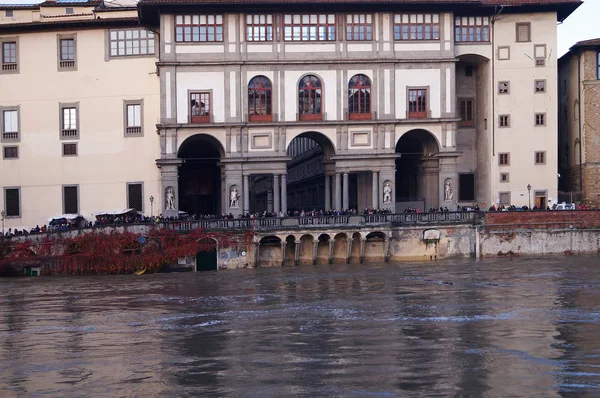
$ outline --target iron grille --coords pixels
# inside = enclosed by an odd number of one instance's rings
[[[6,216],[11,217],[20,216],[20,195],[19,188],[10,188],[5,190],[5,198]]]
[[[63,188],[64,212],[66,214],[78,214],[78,186],[67,186]]]
[[[16,146],[13,146],[9,147],[4,147],[4,157],[5,159],[14,158],[18,158],[18,147]]]
[[[77,154],[77,144],[75,143],[66,143],[64,144],[63,145],[63,156],[76,156]]]
[[[142,192],[142,184],[128,184],[128,208],[132,208],[138,210],[136,211],[142,212],[143,201]]]

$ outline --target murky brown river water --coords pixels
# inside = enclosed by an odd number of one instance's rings
[[[545,259],[506,259],[477,262],[466,260],[419,264],[345,265],[134,276],[0,279],[0,397],[391,397],[436,396],[511,397],[600,396],[600,256]]]

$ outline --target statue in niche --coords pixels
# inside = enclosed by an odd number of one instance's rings
[[[231,188],[230,197],[230,208],[239,208],[239,199],[240,195],[236,186],[234,186]]]
[[[454,196],[452,183],[452,179],[447,179],[445,180],[444,189],[444,200],[447,201],[452,201]]]
[[[391,184],[389,181],[384,184],[383,193],[383,202],[384,204],[388,204],[392,203],[392,189]]]
[[[169,186],[166,190],[166,195],[165,210],[175,210],[175,191],[173,187]]]

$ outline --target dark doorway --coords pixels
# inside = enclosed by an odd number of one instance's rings
[[[202,134],[188,138],[182,145],[179,151],[179,158],[184,159],[179,171],[179,209],[190,214],[203,215],[221,213],[221,180],[219,162],[223,152],[220,143],[214,138],[207,135]]]
[[[197,252],[196,257],[196,271],[212,271],[217,270],[217,250],[218,249],[214,248],[208,251],[201,251]]]

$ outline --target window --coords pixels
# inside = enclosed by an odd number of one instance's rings
[[[535,152],[535,164],[538,165],[542,165],[546,164],[546,160],[545,156],[546,152],[544,151],[537,151],[539,152]]]
[[[322,120],[322,87],[320,79],[313,75],[308,75],[301,79],[299,86],[299,120]]]
[[[349,118],[352,120],[361,119],[359,120],[371,119],[371,80],[365,75],[360,74],[352,77],[349,83],[348,96],[348,100]]]
[[[544,44],[542,45],[534,45],[535,66],[541,67],[545,66],[546,52],[546,45]]]
[[[74,14],[74,9],[71,7],[67,7],[65,10],[65,14],[70,15]]]
[[[498,83],[498,93],[501,94],[509,94],[510,88],[510,82],[504,81]]]
[[[477,16],[479,17],[471,16],[469,17],[465,16],[461,17],[455,17],[455,42],[489,42],[489,17],[485,16]]]
[[[139,101],[124,101],[125,113],[125,136],[131,136],[133,135],[138,136],[143,134],[143,104]]]
[[[545,113],[537,113],[539,114],[535,114],[535,126],[545,126]]]
[[[499,204],[505,206],[510,206],[511,204],[511,193],[509,192],[500,192],[499,195]]]
[[[1,71],[2,73],[11,72],[18,72],[17,47],[17,41],[2,41],[2,60]]]
[[[223,42],[223,15],[176,15],[175,32],[176,42]]]
[[[273,15],[246,15],[246,34],[247,32],[246,41],[273,41]]]
[[[535,93],[545,93],[546,91],[546,80],[535,80],[535,85],[534,87]]]
[[[143,212],[143,183],[127,183],[127,206],[128,208],[137,210],[139,213]]]
[[[531,24],[529,23],[517,23],[516,26],[516,42],[530,42],[531,40]]]
[[[270,80],[264,76],[257,76],[250,80],[248,88],[248,97],[249,119],[251,121],[260,121],[265,122],[272,121],[272,85]]]
[[[210,123],[211,119],[210,115],[211,107],[210,96],[210,92],[191,92],[190,95],[190,107],[191,123]]]
[[[408,89],[408,118],[427,118],[427,89]]]
[[[77,184],[70,186],[63,186],[63,214],[79,214],[78,188]]]
[[[439,14],[396,14],[394,17],[394,34],[395,40],[407,41],[420,40],[439,40]]]
[[[19,134],[19,113],[18,109],[6,109],[2,110],[2,135],[1,139],[3,142],[10,141],[17,141],[20,139]]]
[[[77,143],[63,143],[63,156],[77,156]]]
[[[61,114],[61,138],[66,138],[71,139],[79,137],[78,120],[78,108],[77,104],[61,104],[60,108]]]
[[[132,56],[139,55],[151,55],[155,53],[155,36],[154,32],[144,29],[125,29],[121,30],[110,30],[109,34],[110,48],[110,57]]]
[[[509,173],[501,173],[500,176],[500,182],[503,183],[508,183],[509,181]]]
[[[5,16],[8,17],[13,17],[14,15],[13,10],[6,10],[5,12]]]
[[[498,60],[510,60],[510,46],[499,46],[497,50]]]
[[[4,206],[6,213],[6,217],[21,217],[20,204],[20,188],[4,188],[4,195],[5,201]]]
[[[6,146],[4,147],[3,148],[3,158],[6,159],[14,159],[18,158],[18,146]]]
[[[465,173],[463,174],[459,174],[459,201],[471,201],[475,200],[475,177],[474,173]]]
[[[350,14],[346,16],[346,37],[348,41],[368,41],[372,40],[373,27],[372,18],[372,14]]]
[[[509,115],[499,115],[499,127],[509,127],[510,125],[510,119]]]
[[[461,119],[460,126],[475,126],[474,112],[475,114],[474,107],[474,99],[460,99],[459,102],[459,115]]]
[[[499,156],[499,165],[502,166],[508,166],[510,163],[510,154],[508,153],[500,153]]]
[[[76,42],[74,37],[61,38],[59,35],[59,70],[72,70],[76,69]]]
[[[284,14],[284,41],[331,41],[336,40],[335,23],[335,14]]]

